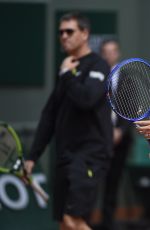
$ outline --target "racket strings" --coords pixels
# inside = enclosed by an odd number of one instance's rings
[[[141,116],[146,112],[148,111],[150,103],[150,93],[148,89],[150,89],[150,68],[144,63],[139,62],[135,61],[137,62],[131,62],[121,67],[115,72],[111,78],[110,88],[109,92],[111,99],[112,105],[114,109],[124,116],[130,118],[135,118]]]
[[[8,131],[5,127],[1,127],[0,132],[0,167],[5,167],[11,169],[17,158],[17,149],[16,144],[14,140]]]
[[[140,116],[142,111],[142,104],[144,103],[143,98],[142,96],[139,105],[139,91],[142,86],[140,83],[141,83],[141,78],[139,80],[138,77],[141,77],[140,73],[139,69],[138,71],[138,66],[136,66],[136,63],[130,63],[134,65],[129,69],[128,79],[131,81],[127,82],[128,90],[128,95],[127,95],[130,99],[131,100],[126,100],[126,108],[128,108],[128,111],[124,111],[127,112],[124,114],[128,114],[132,117],[136,115]],[[126,83],[127,77],[125,77],[125,86],[126,88]],[[135,100],[136,99],[138,100]]]
[[[132,94],[133,90],[132,92],[134,85],[132,79],[130,78],[132,75],[130,76],[131,73],[129,71],[128,77],[127,75],[125,67],[124,66],[122,70],[124,73],[123,78],[124,76],[125,81],[123,81],[123,88],[122,93],[121,95],[122,99],[121,101],[125,102],[121,104],[123,104],[123,109],[125,109],[121,111],[125,111],[125,114],[129,114],[131,110],[130,109],[130,103],[128,106],[128,102],[127,98],[130,94],[130,98],[133,98],[133,92]],[[127,84],[128,86],[128,95],[124,90]],[[135,110],[135,104],[133,109]]]
[[[150,96],[149,92],[150,86],[150,70],[144,63],[140,63],[143,65],[137,65],[137,69],[138,67],[140,72],[141,71],[142,72],[142,76],[139,76],[140,78],[138,82],[139,84],[140,82],[139,91],[143,92],[141,94],[142,103],[140,104],[142,104],[141,107],[143,104],[143,109],[147,111],[149,109],[150,101]],[[145,109],[144,107],[145,105]]]
[[[131,79],[131,80],[128,85],[129,89],[129,96],[131,101],[127,100],[129,101],[129,105],[127,104],[127,108],[129,106],[129,108],[127,113],[125,114],[129,114],[132,118],[136,113],[139,117],[141,115],[142,109],[142,104],[144,103],[143,98],[142,96],[141,99],[141,105],[139,105],[139,100],[138,95],[139,97],[139,91],[142,86],[141,84],[141,75],[137,63],[133,62],[134,63],[130,63],[129,79]],[[140,79],[137,78],[139,78],[140,76]],[[126,82],[126,77],[125,80]],[[138,100],[135,100],[136,99]]]
[[[125,68],[121,68],[123,69],[120,69],[117,75],[116,74],[114,79],[113,77],[113,81],[115,81],[115,83],[113,83],[115,86],[116,91],[112,90],[113,98],[115,99],[113,100],[114,102],[117,106],[116,106],[119,112],[121,113],[125,112],[126,114],[130,113],[130,104],[128,104],[127,96],[128,98],[128,96],[125,90],[126,85],[128,85],[128,92],[130,95],[131,98],[132,96],[132,90],[131,85],[128,79],[130,79],[130,78],[129,74],[127,77],[126,69]],[[124,81],[121,81],[117,79],[121,74],[122,78],[121,80],[124,79]],[[114,90],[114,87],[113,88]]]
[[[147,98],[148,95],[146,95],[144,94],[148,91],[144,89],[142,94],[140,95],[139,95],[141,91],[141,87],[143,90],[143,83],[141,81],[143,78],[141,74],[141,72],[143,75],[144,77],[145,73],[145,71],[143,74],[143,68],[142,70],[141,65],[136,64],[138,63],[133,62],[132,64],[131,62],[131,68],[129,69],[133,71],[130,71],[129,79],[131,78],[132,81],[130,82],[133,82],[130,86],[131,93],[129,94],[130,100],[128,100],[130,104],[129,103],[131,114],[131,116],[140,116],[142,114],[143,110],[143,106],[145,103],[144,98],[148,99]]]
[[[149,69],[147,69],[147,67],[144,63],[141,67],[141,65],[137,65],[137,68],[140,69],[138,70],[142,72],[142,76],[146,76],[141,78],[143,79],[143,81],[139,81],[140,85],[139,90],[142,88],[143,88],[142,92],[144,93],[140,96],[144,96],[140,98],[142,99],[141,105],[141,109],[143,108],[145,112],[146,109],[146,112],[149,108],[150,100],[149,90],[148,90],[150,87],[150,81],[149,77],[150,73]],[[143,106],[144,104],[145,108]]]
[[[126,114],[131,114],[132,116],[131,111],[131,107],[130,109],[131,103],[129,105],[128,100],[129,95],[132,100],[133,96],[133,90],[134,86],[132,82],[133,81],[129,81],[127,82],[129,91],[128,93],[124,92],[124,90],[122,91],[121,98],[122,96],[121,101],[124,106],[123,107],[124,110],[120,111],[123,112]],[[136,104],[134,104],[133,109],[134,112],[136,109]],[[123,85],[125,90],[126,83],[126,81]]]
[[[116,104],[117,102],[117,107],[119,110],[119,112],[126,111],[127,113],[126,109],[127,111],[126,100],[126,96],[123,92],[124,88],[124,82],[120,82],[122,83],[118,85],[120,86],[116,88],[117,90],[113,96],[114,96],[115,100]],[[124,77],[124,71],[122,68],[122,74]],[[116,92],[118,93],[117,98],[116,96]],[[122,101],[122,100],[126,103],[121,103]],[[119,76],[120,74],[121,69],[119,72]]]

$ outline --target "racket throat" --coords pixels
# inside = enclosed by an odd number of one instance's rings
[[[11,170],[11,172],[15,173],[21,171],[22,166],[23,168],[23,163],[21,157],[18,157],[15,162]]]

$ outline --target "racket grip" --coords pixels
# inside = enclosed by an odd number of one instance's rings
[[[25,169],[23,167],[22,178],[23,180],[24,178],[24,182],[30,185],[34,191],[40,195],[46,203],[48,202],[49,198],[49,196],[39,184],[34,180],[32,176],[27,175],[27,173]]]
[[[31,184],[30,182],[30,186],[34,189],[33,190],[39,194],[47,204],[48,201],[49,199],[49,196],[43,189],[36,181],[32,179]]]

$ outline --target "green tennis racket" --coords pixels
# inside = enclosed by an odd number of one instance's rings
[[[36,192],[47,202],[49,198],[48,194],[44,191],[42,187],[31,177],[33,176],[27,176],[23,166],[23,150],[21,142],[19,137],[15,130],[9,125],[7,123],[1,122],[0,123],[0,172],[3,173],[11,173],[15,175],[24,181],[26,181],[33,189]]]

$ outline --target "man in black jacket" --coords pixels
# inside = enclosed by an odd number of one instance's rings
[[[112,129],[110,113],[110,109],[107,103],[106,96],[106,77],[109,72],[109,68],[103,60],[90,50],[88,43],[90,28],[88,19],[79,13],[71,13],[63,16],[60,21],[59,31],[61,44],[63,48],[68,55],[61,64],[58,82],[52,94],[49,98],[43,110],[31,150],[30,158],[25,163],[25,168],[28,174],[31,173],[35,163],[42,153],[45,147],[50,141],[55,134],[57,159],[56,160],[56,175],[54,193],[54,218],[59,221],[61,230],[91,230],[87,223],[87,219],[92,209],[96,196],[97,187],[99,182],[107,168],[112,149]]]

